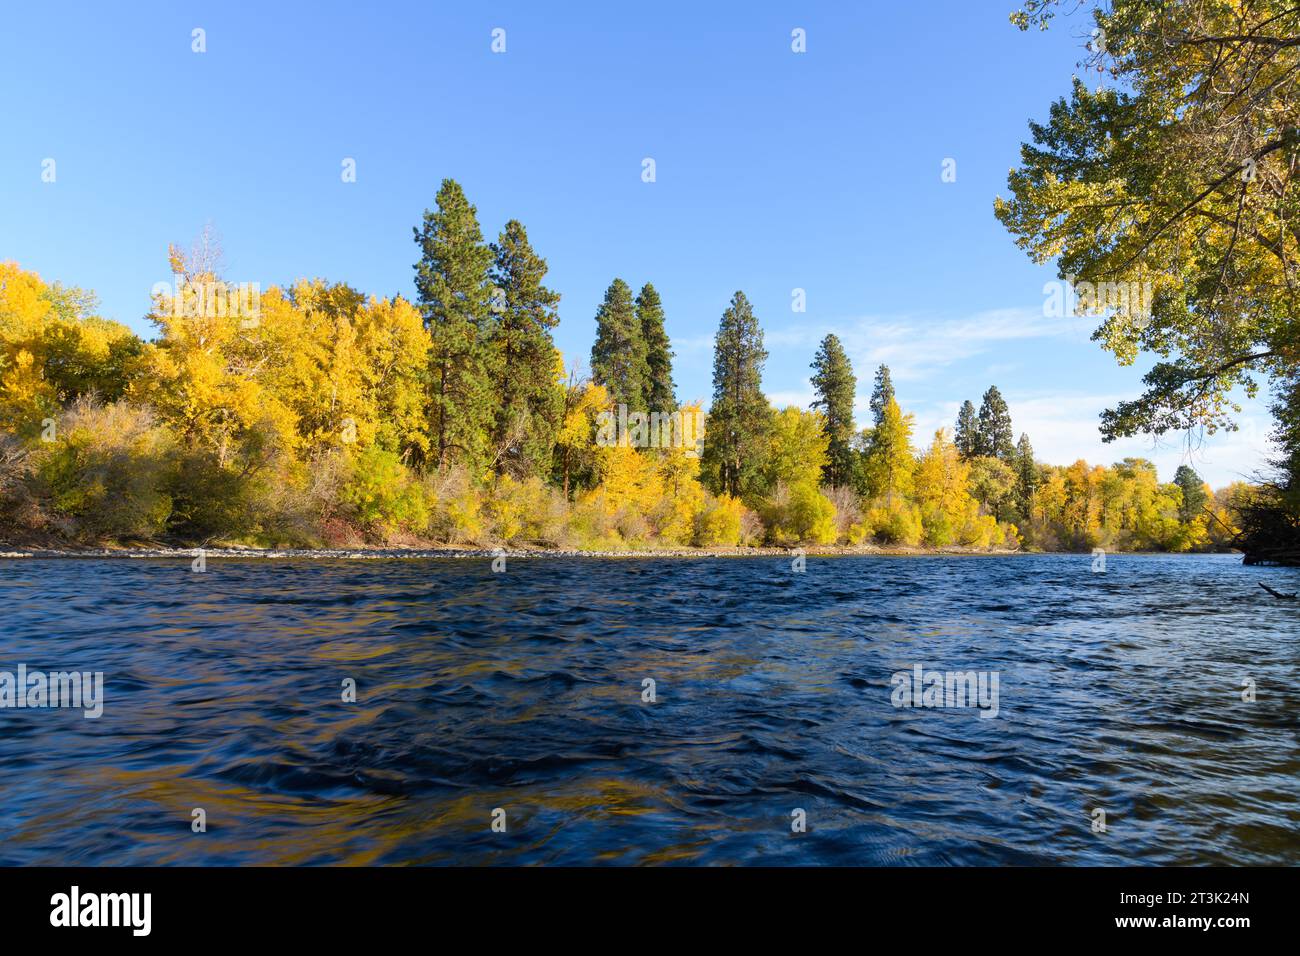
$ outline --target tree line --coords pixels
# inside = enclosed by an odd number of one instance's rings
[[[767,353],[753,305],[739,290],[721,316],[714,344],[713,393],[708,411],[677,400],[664,304],[654,286],[613,279],[597,310],[589,374],[567,367],[553,340],[561,302],[522,223],[511,219],[489,243],[461,186],[449,178],[416,228],[415,298],[366,296],[345,284],[306,279],[260,293],[256,310],[216,308],[195,290],[225,287],[211,247],[169,251],[177,294],[155,296],[149,318],[159,334],[148,342],[97,314],[93,295],[0,264],[0,528],[10,541],[235,543],[291,547],[375,543],[529,544],[585,548],[837,544],[1075,549],[1098,546],[1179,550],[1225,546],[1233,488],[1214,496],[1188,468],[1163,485],[1148,462],[1131,458],[1110,468],[1056,467],[1036,461],[1027,435],[1014,442],[1010,410],[995,386],[919,449],[913,445],[914,417],[901,409],[886,365],[876,369],[867,424],[855,423],[856,374],[839,338],[826,335],[810,365],[816,398],[809,409],[773,407],[761,388]],[[647,417],[669,412],[702,416],[703,443],[637,440]],[[615,408],[635,424],[631,434],[603,441],[597,424]]]

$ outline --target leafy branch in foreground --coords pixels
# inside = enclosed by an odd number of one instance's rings
[[[1300,139],[1300,5],[1280,0],[1243,4],[1196,0],[1181,3],[1117,0],[1091,8],[1095,27],[1085,68],[1118,84],[1093,90],[1076,78],[1070,98],[1053,103],[1046,124],[1030,123],[1032,142],[1023,145],[1021,167],[1009,173],[1010,198],[995,201],[995,214],[1036,262],[1056,260],[1060,275],[1077,283],[1121,283],[1151,290],[1149,316],[1107,311],[1105,301],[1088,310],[1104,316],[1093,337],[1126,365],[1143,349],[1163,359],[1146,377],[1146,394],[1104,414],[1101,429],[1106,440],[1146,431],[1158,434],[1172,429],[1232,427],[1230,392],[1239,387],[1254,395],[1258,376],[1282,379],[1300,362],[1300,266],[1300,197],[1295,184]],[[1019,27],[1046,26],[1061,2],[1034,0],[1011,17]]]

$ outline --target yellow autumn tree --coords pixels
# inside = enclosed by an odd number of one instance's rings
[[[607,512],[613,514],[622,511],[631,511],[643,516],[648,515],[663,493],[663,480],[654,458],[626,445],[599,448],[601,482],[592,495],[599,495]]]
[[[297,340],[289,328],[295,320],[291,310],[280,306],[277,289],[267,291],[260,310],[255,296],[247,300],[209,271],[188,267],[173,254],[173,267],[179,267],[180,288],[155,294],[149,318],[159,329],[159,339],[145,346],[138,375],[133,378],[126,394],[132,403],[149,406],[175,432],[184,453],[175,495],[172,530],[190,537],[222,536],[243,540],[278,542],[277,520],[295,505],[289,493],[306,482],[306,471],[295,456],[299,445],[297,415],[276,390],[277,375],[290,361],[284,349]]]
[[[306,458],[342,446],[364,448],[376,443],[401,457],[422,459],[429,446],[422,371],[427,364],[428,338],[418,314],[406,299],[368,299],[347,285],[314,280],[296,283],[287,295],[274,288],[262,297],[260,340],[264,343],[266,363],[262,376],[268,388],[294,413],[302,452]]]
[[[681,406],[658,437],[660,448],[649,452],[656,462],[660,478],[660,499],[651,507],[650,520],[657,536],[664,544],[689,545],[697,535],[696,522],[706,505],[707,493],[699,480],[700,468],[700,444],[704,439],[704,418],[700,404],[696,402]],[[718,526],[717,536],[726,538],[726,530]]]
[[[568,499],[573,483],[586,483],[598,479],[597,447],[595,443],[596,416],[609,407],[609,395],[604,386],[571,372],[565,386],[560,428],[556,436],[556,468],[564,496]]]
[[[772,413],[772,423],[767,436],[767,452],[763,472],[765,482],[770,489],[783,483],[789,485],[802,482],[811,482],[815,488],[820,482],[823,469],[828,459],[829,438],[825,426],[825,415],[820,411],[804,411],[794,405]]]
[[[297,336],[277,326],[291,326],[297,319],[275,288],[262,295],[263,314],[240,314],[213,307],[211,298],[201,301],[187,295],[155,295],[149,318],[159,329],[159,340],[146,346],[142,357],[143,373],[132,381],[128,394],[133,400],[153,407],[189,447],[209,450],[222,468],[232,464],[245,453],[272,446],[291,449],[297,445],[296,416],[266,383],[288,361],[283,350],[297,343]],[[210,273],[179,273],[188,288],[203,288],[220,281]]]
[[[419,314],[407,300],[399,296],[392,299],[372,299],[358,311],[354,321],[355,345],[359,353],[362,379],[362,405],[367,416],[375,422],[375,441],[405,458],[421,461],[426,458],[429,447],[427,428],[426,401],[422,372],[427,365],[428,337]]]
[[[925,542],[936,547],[958,544],[986,547],[1000,538],[996,521],[992,516],[979,514],[979,503],[969,494],[968,485],[970,465],[962,459],[944,429],[936,431],[930,447],[917,463],[914,482],[916,499],[920,510]]]
[[[766,456],[762,473],[769,492],[758,508],[770,542],[781,545],[834,543],[837,535],[835,506],[818,488],[828,457],[829,438],[825,429],[825,415],[819,411],[805,411],[792,406],[773,413],[767,439]]]
[[[318,280],[297,282],[287,295],[274,288],[262,297],[261,323],[256,340],[266,344],[269,362],[260,372],[267,388],[293,413],[302,456],[309,460],[326,451],[350,444],[364,449],[374,443],[377,426],[373,410],[365,400],[361,358],[357,347],[354,319],[364,303],[363,295],[343,284],[330,285]]]
[[[28,437],[40,433],[64,405],[89,394],[109,403],[122,395],[143,345],[127,327],[94,315],[94,296],[79,289],[47,284],[36,273],[23,270],[14,262],[1,262],[0,267],[0,428]]]

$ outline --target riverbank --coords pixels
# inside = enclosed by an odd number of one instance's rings
[[[428,547],[375,547],[320,549],[279,549],[248,547],[185,548],[159,547],[3,548],[0,558],[64,558],[193,559],[202,554],[205,559],[296,559],[319,560],[429,559],[444,558],[470,559],[517,558],[644,558],[667,559],[783,557],[894,556],[1003,556],[1046,553],[1083,554],[1088,552],[1037,552],[1007,549],[979,549],[957,546],[938,548],[866,545],[850,546],[824,546],[801,548],[763,547],[654,549],[632,550],[586,550],[542,548],[483,548],[456,546]],[[1130,554],[1159,553],[1155,552],[1109,552]]]
[[[627,550],[587,550],[542,548],[404,547],[391,548],[375,547],[332,549],[270,549],[247,547],[187,548],[154,547],[17,548],[0,550],[0,558],[158,558],[193,559],[201,553],[207,559],[313,559],[317,560],[466,558],[489,559],[498,557],[519,558],[587,557],[592,558],[694,558],[832,556],[1013,555],[1027,552],[1005,549],[894,547],[863,546],[814,546],[799,549],[775,547],[695,548]]]

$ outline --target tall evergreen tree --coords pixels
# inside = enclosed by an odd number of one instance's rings
[[[967,400],[961,406],[956,423],[954,438],[954,443],[961,458],[967,461],[978,456],[979,439],[977,417],[975,407],[971,401]]]
[[[856,381],[850,361],[836,335],[828,334],[823,340],[811,366],[814,371],[811,381],[819,397],[811,404],[825,412],[825,430],[829,441],[826,464],[823,469],[824,482],[835,488],[848,484],[853,474],[854,454],[851,445],[854,435],[853,409],[855,397]]]
[[[559,295],[542,284],[547,271],[547,262],[532,249],[524,226],[516,220],[509,221],[492,248],[494,259],[491,280],[495,287],[494,310],[497,316],[491,344],[495,355],[491,374],[499,401],[492,431],[492,449],[498,474],[536,475],[548,469],[563,398],[558,380],[559,358],[550,332],[558,323]]]
[[[651,283],[646,283],[636,298],[635,305],[638,322],[646,348],[647,374],[645,397],[649,411],[667,412],[675,410],[677,405],[672,374],[672,359],[674,354],[671,350],[670,341],[665,328],[665,315],[659,295]]]
[[[763,333],[744,293],[737,291],[723,314],[715,341],[712,405],[707,420],[701,468],[714,492],[738,496],[757,490],[757,477],[763,465],[763,453],[771,417],[771,408],[761,390],[762,370],[768,354],[763,345]]]
[[[1004,461],[1011,462],[1014,452],[1012,422],[1007,404],[995,386],[990,386],[983,396],[977,419],[977,431],[978,439],[975,450],[979,456],[996,457]]]
[[[879,427],[883,419],[885,409],[895,394],[888,366],[882,364],[878,367],[875,377],[873,391],[869,404],[873,414],[873,427]]]
[[[591,368],[594,381],[606,387],[613,405],[625,404],[630,411],[647,411],[646,394],[648,367],[646,343],[637,317],[630,287],[622,278],[615,278],[608,288],[596,315],[597,331],[591,354]]]
[[[1175,473],[1174,482],[1182,491],[1183,499],[1179,510],[1181,523],[1187,524],[1200,515],[1207,500],[1203,481],[1193,468],[1186,464],[1181,464]]]
[[[492,353],[488,344],[492,331],[488,272],[492,262],[492,251],[483,241],[474,207],[468,202],[459,183],[445,178],[436,197],[436,211],[425,210],[422,226],[413,230],[422,254],[415,266],[418,303],[430,336],[430,400],[429,417],[431,446],[440,470],[457,461],[477,468],[484,464],[498,400],[492,386]]]
[[[1016,474],[1016,484],[1015,493],[1018,512],[1022,520],[1030,515],[1032,500],[1038,484],[1038,473],[1033,449],[1027,434],[1022,433],[1016,447],[1013,468]]]

